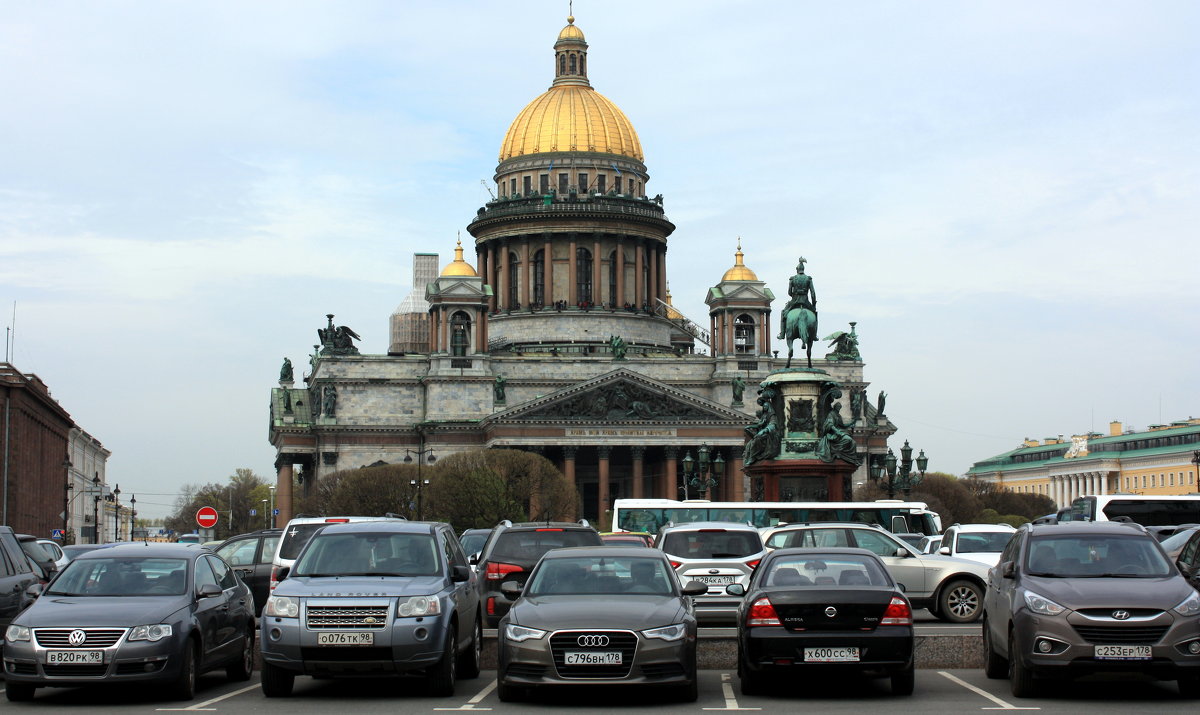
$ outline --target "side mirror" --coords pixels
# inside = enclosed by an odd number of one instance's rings
[[[524,590],[522,584],[515,581],[507,581],[502,583],[500,589],[503,594],[514,599],[520,596]]]
[[[480,558],[480,551],[472,554],[468,557],[468,561],[470,565],[478,565]]]
[[[725,591],[728,595],[739,596],[744,596],[746,591],[745,587],[741,584],[735,584],[730,584],[725,587]],[[697,584],[700,582],[692,582],[688,585]],[[687,593],[686,588],[684,593]],[[705,590],[707,590],[706,586]]]
[[[31,600],[36,599],[43,593],[44,588],[42,584],[38,583],[33,583],[28,586],[25,591],[25,595],[31,599]]]
[[[219,585],[210,583],[200,586],[198,593],[198,597],[202,599],[218,597],[222,595],[223,591]]]
[[[457,565],[453,565],[451,572],[451,581],[455,583],[465,582],[470,580],[472,572],[469,566]]]
[[[906,592],[906,587],[903,583],[897,582],[896,585],[898,588],[902,593]]]
[[[1012,561],[1005,561],[1001,566],[1001,574],[1003,578],[1011,579],[1015,578],[1015,563]]]
[[[903,558],[911,556],[911,553],[906,549],[902,547],[898,547],[893,555],[893,556]]]
[[[290,572],[290,567],[286,566],[280,568],[277,572],[275,576],[276,581],[283,581],[289,576]]]
[[[945,556],[951,556],[951,551],[948,546],[943,546],[939,548],[937,554]]]

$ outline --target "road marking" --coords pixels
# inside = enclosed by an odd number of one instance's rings
[[[1012,705],[980,688],[976,687],[945,671],[939,671],[939,674],[969,690],[997,704],[1000,707],[983,707],[982,710],[1040,710],[1040,707],[1025,707]]]
[[[446,707],[438,707],[433,709],[436,711],[489,711],[493,708],[487,707],[474,707],[480,702],[498,686],[498,679],[493,679],[486,687],[461,707],[452,708]]]
[[[725,707],[706,707],[702,710],[709,711],[758,711],[763,708],[757,707],[740,707],[734,695],[731,680],[731,675],[728,673],[722,673],[722,685],[725,701]]]
[[[157,708],[156,711],[177,711],[181,712],[204,711],[215,711],[216,708],[206,707],[208,706],[246,692],[260,687],[260,684],[253,684],[195,705],[184,708]]]

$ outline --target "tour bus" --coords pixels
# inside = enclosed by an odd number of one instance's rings
[[[1086,495],[1075,499],[1070,506],[1059,512],[1058,522],[1081,521],[1112,521],[1122,517],[1144,526],[1161,526],[1200,523],[1200,494],[1168,496],[1158,496],[1118,493],[1104,495]]]
[[[881,500],[870,502],[715,502],[700,500],[681,501],[665,499],[617,499],[613,507],[612,530],[657,533],[665,524],[705,521],[748,523],[761,529],[787,523],[820,522],[852,522],[878,524],[895,533],[917,533],[925,535],[936,535],[942,533],[941,518],[923,502],[908,502],[897,500]]]

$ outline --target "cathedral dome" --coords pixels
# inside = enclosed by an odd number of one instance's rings
[[[474,268],[463,259],[463,250],[460,240],[455,249],[455,259],[450,263],[443,270],[440,275],[444,277],[451,276],[478,277],[478,275]]]
[[[635,129],[624,113],[610,100],[594,90],[586,77],[587,45],[581,30],[573,24],[574,18],[569,17],[555,44],[555,78],[551,87],[527,105],[510,125],[502,144],[499,157],[500,162],[516,157],[549,152],[592,152],[615,154],[644,162],[644,155]]]
[[[740,239],[739,237],[737,250],[735,254],[735,265],[727,270],[723,276],[721,281],[758,281],[757,275],[743,263],[743,253],[740,246]]]

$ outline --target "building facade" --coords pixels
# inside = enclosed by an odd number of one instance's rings
[[[543,453],[577,484],[587,517],[601,516],[618,497],[680,497],[680,460],[707,444],[725,463],[713,498],[741,500],[762,492],[742,472],[745,430],[756,414],[755,388],[781,361],[772,356],[772,293],[748,266],[739,241],[733,264],[706,289],[707,328],[672,307],[668,283],[668,246],[676,227],[666,216],[662,194],[650,195],[646,158],[633,124],[614,103],[593,89],[588,78],[588,43],[570,17],[555,41],[550,87],[520,111],[503,138],[494,177],[494,196],[466,225],[474,246],[455,246],[455,258],[435,276],[429,276],[430,253],[414,257],[414,292],[389,319],[389,355],[363,355],[353,347],[354,330],[335,325],[332,314],[298,386],[288,367],[271,396],[271,442],[275,446],[280,519],[291,516],[295,490],[308,491],[321,476],[344,469],[483,448],[513,448]],[[882,455],[895,427],[859,398],[846,401],[846,418],[862,454]],[[865,397],[864,365],[856,350],[818,361],[850,394]],[[778,494],[779,499],[816,499],[830,496],[817,488]],[[870,413],[853,420],[851,403]],[[473,265],[463,254],[473,249]]]
[[[36,375],[22,373],[9,363],[0,363],[0,491],[0,511],[4,523],[18,532],[50,537],[52,528],[64,528],[65,488],[68,483],[67,463],[69,437],[74,423],[68,412],[52,397],[46,384]]]

